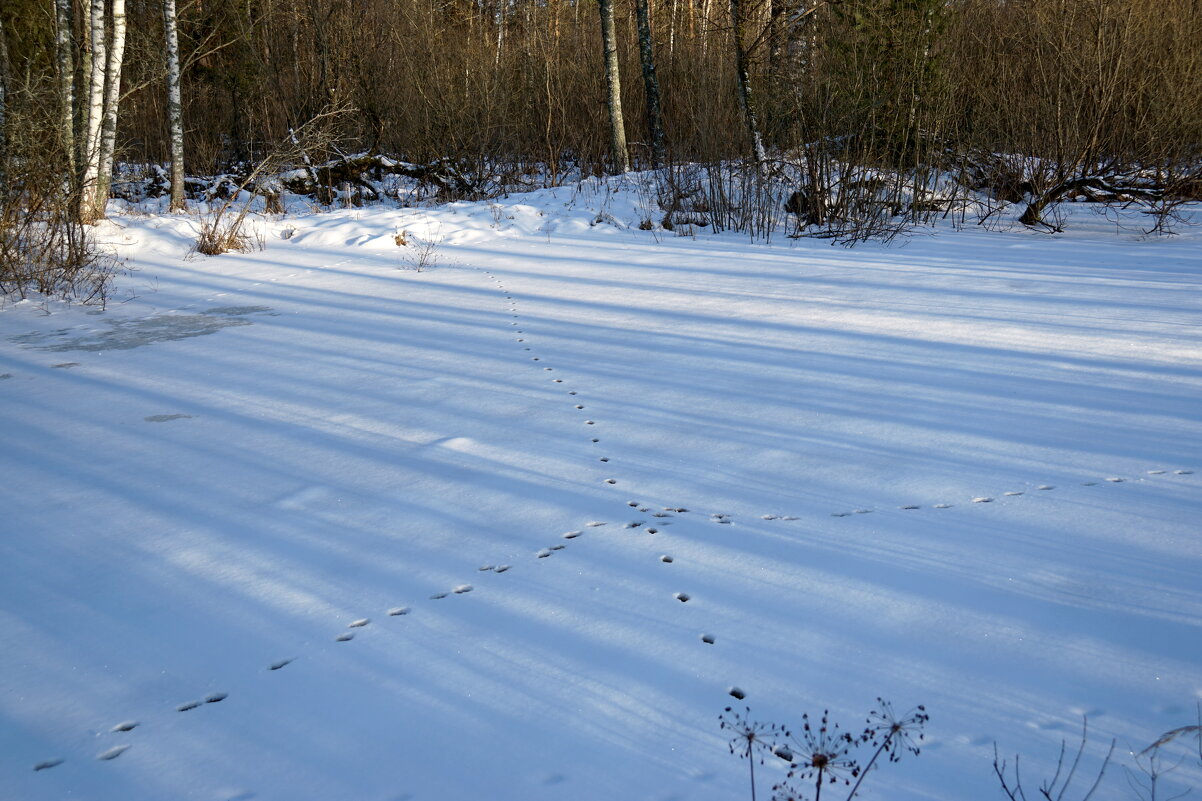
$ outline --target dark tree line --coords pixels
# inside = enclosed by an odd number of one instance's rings
[[[6,0],[0,12],[0,179],[7,208],[63,194],[80,222],[101,216],[115,163],[173,166],[174,207],[182,205],[183,174],[211,175],[257,164],[312,119],[332,114],[325,140],[304,152],[316,165],[354,153],[382,153],[417,164],[452,163],[460,175],[494,174],[506,186],[553,183],[568,177],[644,167],[740,162],[760,176],[786,174],[793,187],[788,204],[802,228],[874,212],[927,214],[918,199],[933,174],[954,173],[964,185],[1004,201],[1026,201],[1024,223],[1041,225],[1051,204],[1066,197],[1121,200],[1199,196],[1202,138],[1202,0]],[[878,185],[885,170],[906,179],[884,194]]]

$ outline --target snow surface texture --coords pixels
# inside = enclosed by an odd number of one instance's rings
[[[1021,754],[1029,792],[1051,774],[1059,744],[1089,714],[1093,768],[1112,736],[1123,753],[1191,720],[1202,691],[1202,293],[1199,233],[1148,241],[1084,219],[1066,237],[974,230],[844,251],[812,240],[755,246],[736,236],[681,238],[611,223],[640,220],[638,194],[557,190],[497,202],[418,210],[339,211],[257,223],[269,244],[262,253],[184,260],[196,223],[190,216],[121,216],[103,229],[134,267],[105,312],[25,301],[0,312],[0,799],[48,799],[440,799],[745,799],[746,768],[729,755],[716,717],[739,686],[755,719],[791,724],[824,708],[854,732],[878,695],[932,713],[924,752],[866,781],[866,799],[961,799],[993,796],[992,749]],[[421,273],[395,235],[438,245]],[[786,766],[774,759],[759,772],[762,797]],[[1120,772],[1095,798],[1129,797]],[[1193,784],[1199,771],[1186,764],[1171,779]]]

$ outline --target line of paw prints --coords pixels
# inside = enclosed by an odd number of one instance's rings
[[[511,317],[510,326],[514,331],[516,344],[521,345],[523,353],[528,354],[529,361],[542,363],[543,359],[535,353],[521,325],[516,300],[500,279],[490,272],[485,271],[485,275],[490,279],[498,290],[503,293],[508,304],[507,309]],[[584,426],[590,427],[589,441],[592,446],[600,444],[601,440],[591,428],[597,425],[597,421],[589,418],[586,407],[577,390],[567,385],[562,377],[555,376],[549,379],[553,383],[559,385],[571,400],[575,411],[582,413]],[[542,372],[555,373],[555,368],[545,364],[540,364]],[[604,483],[611,486],[617,484],[618,480],[612,476],[604,479]],[[603,463],[611,463],[609,456],[600,456],[597,460]]]
[[[199,699],[191,699],[175,706],[174,711],[184,713],[224,701],[229,697],[228,693],[216,692]],[[360,617],[349,622],[344,629],[334,636],[334,642],[346,643],[354,640],[357,632],[372,624],[372,617]],[[462,596],[474,591],[474,584],[461,583],[444,592],[436,592],[429,596],[429,601],[438,601],[455,596]],[[100,761],[112,761],[130,749],[131,743],[124,743],[103,749],[94,757]],[[477,570],[481,573],[505,574],[514,568],[512,564],[483,564]],[[144,725],[136,720],[126,720],[111,727],[108,733],[127,733]],[[31,766],[35,772],[45,771],[65,763],[65,758],[57,757],[40,761]],[[297,661],[297,655],[273,661],[264,667],[268,671],[278,671]],[[401,617],[409,615],[415,610],[409,606],[393,606],[384,612],[387,617]],[[563,548],[564,544],[555,544],[534,554],[535,558],[542,558],[552,552]],[[567,532],[561,536],[566,539],[574,539],[582,534],[583,530]],[[585,528],[604,526],[606,522],[592,520]]]
[[[623,524],[623,529],[640,531],[653,535],[672,523],[670,518],[689,511],[682,507],[664,507],[660,510],[652,511],[652,507],[635,501],[628,501],[627,505],[648,516],[652,519],[634,519]],[[508,312],[511,316],[510,327],[515,329],[515,341],[532,362],[541,362],[542,358],[536,355],[521,326],[516,300],[501,280],[490,272],[484,271],[508,302]],[[587,409],[577,389],[567,384],[562,377],[556,376],[549,380],[563,389],[572,401],[573,408],[578,412],[586,413]],[[540,549],[535,555],[539,560],[549,558],[566,547],[566,543],[556,543]],[[599,445],[602,441],[596,434],[597,421],[585,413],[583,425],[590,428],[589,444]],[[561,535],[564,540],[573,540],[584,535],[585,529],[567,531]],[[714,514],[711,519],[720,524],[731,524],[730,515]],[[714,644],[716,637],[708,632],[698,636],[703,643]],[[612,473],[602,480],[608,486],[616,486],[620,482]],[[682,603],[690,601],[691,596],[683,592],[677,592],[672,596]],[[661,564],[671,564],[675,561],[671,555],[664,554],[659,557]],[[609,455],[600,455],[597,461],[614,467]],[[586,528],[606,525],[602,521],[589,522]],[[541,364],[543,372],[556,372],[552,366]],[[763,519],[778,519],[777,515],[765,515]],[[793,520],[797,517],[788,516],[780,519]]]
[[[1145,480],[1142,476],[1134,479],[1120,476],[1110,476],[1102,479],[1080,482],[1080,486],[1091,487]],[[992,503],[1000,499],[1016,497],[1025,495],[1026,491],[1005,491],[998,496],[988,495],[973,496],[968,503],[979,504]],[[1169,474],[1184,476],[1192,475],[1194,471],[1186,469],[1169,470],[1165,469],[1155,469],[1145,471],[1146,476],[1157,476]],[[852,510],[832,512],[830,516],[842,518],[874,512],[872,508],[860,508]],[[1057,485],[1043,484],[1033,488],[1037,492],[1045,492],[1057,490]],[[939,510],[953,508],[956,504],[943,502],[930,505],[930,509]],[[912,511],[925,509],[921,504],[907,504],[897,508],[906,511]]]
[[[657,522],[649,525],[642,520],[629,521],[623,526],[627,529],[641,529],[649,534],[658,533],[660,527],[672,524],[666,518],[688,510],[678,507],[670,507],[652,514]],[[513,319],[510,326],[516,328],[517,343],[523,345],[524,352],[533,353],[519,325],[515,300],[498,278],[488,272],[489,277],[506,296]],[[185,701],[174,708],[177,713],[187,713],[205,706],[222,702],[229,697],[227,693],[217,692],[198,700]],[[357,632],[372,624],[371,617],[361,617],[353,620],[334,637],[335,642],[348,643],[354,640]],[[94,755],[96,759],[104,762],[115,760],[132,747],[130,743],[122,743],[107,748]],[[438,601],[454,596],[468,594],[475,589],[471,583],[457,584],[447,592],[437,592],[429,596],[429,601]],[[590,521],[583,528],[562,533],[561,539],[570,541],[580,537],[589,529],[608,525],[603,521]],[[127,720],[113,726],[109,731],[114,734],[126,734],[143,725],[138,720]],[[559,542],[534,552],[535,559],[544,559],[567,547],[567,543]],[[477,569],[482,573],[505,574],[513,568],[511,564],[484,564]],[[64,763],[66,758],[53,758],[38,762],[32,767],[35,772],[49,770]],[[279,671],[296,661],[298,657],[294,656],[273,661],[265,667],[269,671]],[[385,611],[387,617],[402,617],[411,614],[413,610],[411,606],[394,606]],[[564,387],[569,397],[575,399],[574,410],[584,412],[586,407],[579,400],[578,391]],[[716,641],[712,634],[704,633],[700,635],[701,641],[712,645]],[[679,591],[672,596],[681,602],[688,602],[691,596]],[[664,554],[659,557],[661,563],[670,564],[674,562],[672,555]],[[645,513],[651,509],[631,501],[629,505]],[[584,426],[596,426],[595,420],[585,419]],[[606,478],[605,482],[610,485],[618,484],[615,478]],[[564,385],[563,378],[551,378],[553,383]],[[590,437],[590,444],[600,444],[600,438]],[[544,372],[555,372],[551,366],[543,366]],[[604,463],[610,462],[609,457],[603,456],[598,460]],[[539,356],[530,355],[531,361],[541,361]],[[76,364],[55,365],[70,368]]]

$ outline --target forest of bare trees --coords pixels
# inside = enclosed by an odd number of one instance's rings
[[[1164,204],[1202,196],[1202,0],[433,0],[6,0],[0,15],[0,176],[3,197],[0,250],[11,264],[15,235],[32,208],[86,223],[102,215],[116,164],[153,176],[152,192],[173,192],[172,208],[184,205],[184,176],[248,171],[316,117],[326,120],[321,139],[302,148],[312,167],[353,154],[384,154],[411,164],[448,164],[459,178],[439,184],[449,194],[501,187],[542,186],[585,175],[664,167],[668,214],[687,200],[692,171],[723,165],[728,188],[778,178],[771,202],[786,206],[799,231],[878,231],[883,218],[913,220],[948,211],[928,190],[944,177],[1000,203],[1024,203],[1024,224],[1055,227],[1047,212],[1061,199]],[[756,228],[745,212],[727,227]]]

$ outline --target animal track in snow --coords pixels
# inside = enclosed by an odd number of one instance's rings
[[[683,603],[689,601],[691,597],[686,593],[678,592],[673,595],[675,599]]]
[[[119,732],[129,732],[141,724],[137,721],[133,720],[129,720],[117,724],[110,729],[110,732],[116,733]]]
[[[228,693],[220,692],[209,695],[205,699],[205,703],[217,703],[224,700],[228,697]]]
[[[347,626],[350,628],[360,628],[366,626],[370,623],[370,618],[362,618],[353,621]]]
[[[444,599],[448,597],[448,593],[444,592],[436,593],[429,596],[429,600],[437,600]]]
[[[116,758],[131,747],[127,744],[123,744],[108,749],[96,755],[96,759],[104,761],[108,761]]]
[[[463,594],[471,592],[475,588],[469,584],[463,584],[455,587],[452,591],[456,594]]]
[[[669,555],[665,554],[660,556],[660,561],[663,563],[669,564],[673,562],[674,558]]]
[[[32,767],[35,772],[50,769],[62,764],[65,760],[61,758],[54,758],[56,759],[45,760],[37,763]]]
[[[832,512],[831,517],[847,517],[853,514],[864,514],[872,510],[861,509],[850,512]],[[1103,480],[1108,483],[1129,483],[1130,479],[1117,476],[1111,476]],[[971,499],[972,503],[990,503],[996,500],[990,496],[978,496]],[[1002,497],[1010,498],[1026,495],[1025,491],[1007,491],[1001,493]],[[1051,491],[1057,489],[1056,485],[1042,484],[1035,487],[1036,491]],[[1166,469],[1154,469],[1145,471],[1147,475],[1164,475],[1170,471]],[[932,505],[933,509],[945,509],[952,508],[954,504],[940,503]],[[1191,475],[1194,471],[1182,469],[1171,471],[1178,475]],[[916,504],[899,506],[903,510],[916,510],[922,508]],[[1080,482],[1080,486],[1092,487],[1100,485],[1098,481]],[[766,514],[762,519],[771,519]],[[797,519],[795,518],[782,518],[786,519]]]
[[[700,638],[702,642],[711,645],[715,643],[715,637],[711,634],[706,633],[702,634]]]
[[[348,642],[354,639],[354,633],[350,632],[344,632],[335,637],[335,642]]]
[[[542,549],[535,554],[537,558],[544,558],[549,557],[553,552],[549,549]]]
[[[591,521],[586,524],[587,527],[597,527],[606,525],[606,523],[601,521]]]
[[[495,570],[496,573],[503,573],[511,569],[511,565],[499,565]]]
[[[582,531],[577,530],[566,532],[561,535],[564,539],[573,539],[578,537],[582,535]]]
[[[409,614],[411,610],[409,607],[402,606],[400,607],[395,607],[388,610],[388,616],[401,616]]]
[[[201,706],[203,702],[197,701],[182,703],[175,708],[179,712],[186,712],[197,708]]]
[[[557,544],[555,545],[549,546],[548,550],[553,551],[562,550],[567,547],[563,544]]]
[[[294,661],[294,658],[288,658],[286,659],[278,660],[272,663],[268,666],[268,670],[273,671],[277,671],[290,664]]]

